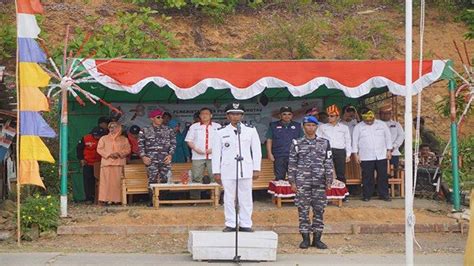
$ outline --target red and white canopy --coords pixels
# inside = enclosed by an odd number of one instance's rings
[[[369,93],[372,88],[378,88],[387,86],[392,93],[398,95],[405,96],[405,70],[404,61],[311,61],[307,60],[299,61],[270,61],[224,60],[119,60],[100,65],[107,60],[99,60],[87,59],[84,64],[90,75],[103,85],[111,89],[137,94],[151,81],[160,87],[167,86],[174,90],[179,99],[192,99],[204,93],[208,88],[221,89],[230,89],[235,99],[248,99],[257,95],[267,88],[282,88],[286,87],[293,96],[303,96],[311,93],[324,84],[327,88],[342,90],[347,97],[357,98]],[[425,60],[422,65],[422,77],[418,78],[419,62],[413,62],[414,95],[425,87],[440,79],[447,61],[439,60]]]

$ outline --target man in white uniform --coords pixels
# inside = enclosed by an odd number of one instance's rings
[[[238,103],[231,103],[225,109],[227,118],[230,124],[217,130],[212,147],[212,169],[216,182],[221,183],[224,188],[224,193],[225,225],[224,232],[234,232],[239,225],[239,231],[248,232],[253,232],[251,219],[253,207],[252,196],[252,180],[257,179],[261,168],[261,146],[259,137],[255,128],[245,125],[241,123],[244,112],[243,106]],[[235,202],[236,192],[236,174],[238,173],[238,182],[239,224],[236,223]],[[236,167],[236,159],[239,155],[239,148],[238,135],[240,129],[241,155],[243,159]]]
[[[358,123],[358,119],[359,119],[356,108],[350,105],[346,105],[348,106],[343,107],[343,111],[342,115],[341,124],[348,126],[351,136],[352,136],[354,129],[354,128]]]
[[[404,131],[402,127],[398,122],[391,120],[392,112],[391,106],[384,106],[379,110],[380,119],[385,122],[389,129],[391,134],[393,148],[392,153],[392,157],[390,163],[394,168],[394,175],[397,176],[398,169],[399,163],[399,158],[401,154],[399,150],[404,141]]]
[[[212,177],[212,167],[211,163],[212,145],[212,140],[217,129],[221,127],[219,124],[211,121],[212,117],[212,109],[205,107],[199,111],[200,122],[197,122],[191,125],[186,136],[185,141],[192,150],[192,181],[194,182],[203,183],[203,174],[205,168],[211,177]],[[190,199],[201,199],[201,191],[197,190],[192,190],[190,193]],[[213,182],[212,178],[211,178],[211,182]]]
[[[342,182],[346,183],[345,170],[345,164],[350,162],[351,150],[351,137],[349,127],[339,122],[339,108],[335,105],[331,105],[326,110],[329,116],[328,119],[328,123],[320,125],[317,129],[316,135],[323,138],[329,140],[332,151],[332,156],[336,173],[337,179]]]
[[[356,154],[357,161],[360,163],[362,171],[363,195],[363,201],[369,201],[373,194],[375,185],[374,178],[374,171],[377,171],[377,190],[379,198],[386,201],[391,201],[388,191],[387,160],[391,159],[392,141],[389,129],[384,122],[375,119],[375,115],[373,111],[367,109],[361,112],[363,121],[355,126],[353,134],[353,145],[352,152]]]

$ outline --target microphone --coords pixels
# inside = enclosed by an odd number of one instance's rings
[[[237,125],[237,129],[236,134],[241,134],[241,122],[238,122]]]

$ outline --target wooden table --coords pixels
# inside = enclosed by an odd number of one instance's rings
[[[220,185],[216,183],[204,184],[199,183],[177,184],[159,183],[157,184],[151,184],[150,186],[153,190],[153,205],[155,208],[159,208],[160,204],[178,204],[201,203],[210,203],[216,208],[218,207],[220,194]],[[172,200],[159,200],[160,191],[189,191],[193,190],[207,190],[211,192],[211,198],[209,199]]]

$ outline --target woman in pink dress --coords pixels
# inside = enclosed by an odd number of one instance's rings
[[[108,203],[108,204],[121,202],[121,179],[123,175],[123,168],[126,163],[126,157],[131,153],[131,148],[128,139],[122,135],[122,128],[120,123],[116,122],[112,122],[108,124],[109,134],[101,138],[98,143],[97,152],[102,156],[101,165],[99,191],[99,202]]]

